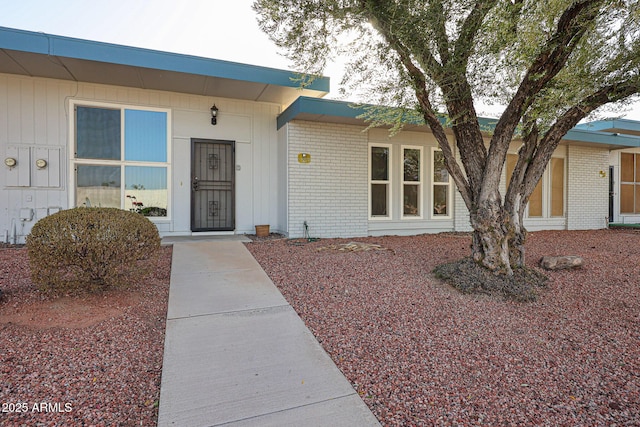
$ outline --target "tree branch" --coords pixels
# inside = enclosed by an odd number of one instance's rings
[[[502,170],[506,153],[515,130],[527,108],[532,104],[536,96],[562,69],[592,22],[597,18],[600,6],[604,3],[604,0],[584,0],[575,2],[564,11],[558,22],[555,32],[532,63],[514,96],[502,115],[496,126],[489,150],[487,166],[486,171]],[[500,174],[485,174],[485,178],[499,179]],[[486,188],[494,186],[495,182],[488,183],[484,182]]]
[[[487,14],[496,4],[498,0],[478,0],[462,25],[459,35],[454,48],[455,66],[466,70],[468,60],[473,50],[474,44],[474,40]]]
[[[530,196],[545,169],[547,164],[562,138],[585,117],[598,108],[606,104],[623,100],[640,92],[640,75],[624,82],[606,86],[586,97],[579,103],[562,114],[540,140],[538,147],[530,163],[524,182],[523,192],[526,197]]]

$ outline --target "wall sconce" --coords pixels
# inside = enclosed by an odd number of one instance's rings
[[[214,102],[214,104],[210,109],[211,113],[211,123],[212,125],[216,125],[217,123],[218,108],[216,106]]]
[[[605,178],[606,176],[606,172],[604,170],[600,170],[599,172],[599,176],[602,178]]]
[[[36,166],[38,169],[42,169],[46,168],[48,163],[47,162],[45,159],[37,159],[36,162]]]
[[[6,157],[4,162],[6,163],[4,164],[10,168],[16,166],[17,162],[17,160],[16,159],[11,157]]]

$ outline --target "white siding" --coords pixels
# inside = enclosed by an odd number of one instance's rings
[[[40,216],[69,206],[69,100],[106,102],[143,107],[167,108],[171,110],[171,170],[172,176],[170,186],[172,217],[168,220],[154,219],[163,235],[190,235],[190,138],[236,140],[236,233],[253,233],[255,224],[268,223],[273,231],[285,231],[283,220],[285,207],[280,203],[285,186],[281,172],[284,166],[284,158],[278,156],[277,145],[276,117],[280,112],[280,105],[157,91],[0,74],[0,153],[6,158],[11,150],[19,150],[30,159],[10,169],[2,165],[0,189],[0,240],[12,235],[14,228],[20,242],[37,219],[21,222],[19,216],[20,208],[30,208]],[[215,127],[210,124],[210,108],[214,101],[221,111]],[[48,160],[48,169],[36,170],[34,161],[45,156]],[[21,174],[21,185],[12,185],[15,174]],[[23,185],[26,176],[29,182]]]

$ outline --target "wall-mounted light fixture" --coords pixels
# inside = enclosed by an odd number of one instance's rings
[[[604,170],[600,170],[599,172],[599,176],[602,178],[605,178],[607,176],[605,171]]]
[[[16,159],[11,157],[7,157],[4,162],[6,166],[10,167],[11,168],[17,165],[17,160]]]
[[[216,125],[217,123],[217,119],[218,111],[219,111],[215,104],[211,107],[210,112],[211,110],[211,123],[212,125]]]
[[[42,169],[46,168],[46,167],[48,163],[45,159],[37,159],[36,162],[36,166],[38,169]]]

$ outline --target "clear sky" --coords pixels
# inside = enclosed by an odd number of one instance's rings
[[[0,26],[84,39],[205,57],[288,70],[292,69],[290,61],[281,55],[278,49],[258,27],[255,13],[251,8],[252,0],[0,0]],[[331,98],[338,96],[338,84],[342,77],[343,65],[338,62],[328,66],[324,75],[331,77]],[[633,109],[620,115],[640,121],[640,106],[636,105]],[[494,115],[488,109],[479,113]]]

